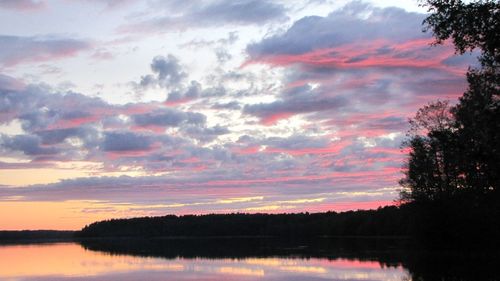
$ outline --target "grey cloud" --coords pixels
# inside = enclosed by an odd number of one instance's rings
[[[112,177],[96,177],[80,178],[65,180],[54,184],[30,186],[21,188],[4,188],[0,187],[0,201],[11,196],[21,196],[28,200],[45,201],[78,199],[83,200],[87,199],[108,200],[115,202],[133,202],[137,203],[144,202],[151,204],[156,198],[163,203],[171,201],[178,201],[189,198],[189,196],[181,192],[195,189],[199,189],[198,183],[204,182],[214,178],[206,175],[202,175],[197,179],[185,179],[173,176],[163,177],[165,176],[133,177],[128,176]],[[198,187],[191,187],[194,183]]]
[[[242,108],[240,104],[239,103],[235,101],[230,101],[232,102],[224,103],[216,103],[213,105],[212,106],[213,109],[222,109],[235,110],[239,110]]]
[[[72,114],[67,112],[73,112],[78,111],[74,114],[86,114],[86,112],[90,112],[97,109],[111,109],[115,107],[106,102],[100,98],[96,97],[90,97],[80,93],[70,91],[63,93],[59,93],[59,100],[54,101],[53,103],[57,103],[70,115],[65,115],[70,116]],[[56,99],[55,95],[48,97],[51,98]],[[79,118],[83,116],[79,116]]]
[[[63,93],[55,92],[51,92],[51,89],[42,86],[30,85],[23,90],[15,92],[7,91],[0,91],[0,110],[10,113],[4,121],[0,114],[0,122],[5,122],[16,118],[20,120],[22,124],[22,128],[27,131],[44,130],[48,125],[63,121],[76,121],[79,119],[91,118],[96,115],[93,111],[112,111],[115,107],[98,98],[92,98],[78,93],[70,92]]]
[[[59,129],[36,131],[35,134],[41,138],[42,144],[47,145],[51,145],[58,144],[64,141],[69,138],[74,137],[81,139],[84,143],[88,145],[94,141],[98,138],[98,133],[96,129],[87,125],[86,127],[78,127]]]
[[[146,19],[140,22],[128,25],[122,27],[121,30],[125,32],[164,32],[170,30],[181,30],[190,27],[196,27],[201,28],[209,26],[221,26],[227,24],[236,24],[240,25],[259,24],[270,21],[286,19],[286,9],[282,4],[267,0],[215,0],[211,1],[196,2],[176,1],[157,1],[152,7],[156,10],[165,10],[164,14],[154,18]],[[173,9],[177,14],[172,16]]]
[[[57,114],[55,110],[47,110],[38,110],[31,112],[25,113],[17,117],[21,122],[23,130],[28,131],[34,131],[38,129],[43,129],[47,127],[51,123],[55,122]]]
[[[271,137],[263,138],[253,137],[248,135],[244,135],[239,138],[237,142],[238,145],[251,146],[259,146],[264,145],[273,148],[288,150],[297,150],[311,148],[324,148],[328,146],[331,142],[330,138],[325,137],[313,136],[309,136],[302,134],[294,134],[287,137]]]
[[[479,62],[478,58],[480,55],[479,53],[476,49],[475,51],[458,56],[453,56],[446,59],[442,62],[446,65],[463,67],[465,68],[470,66],[474,68],[479,67]]]
[[[158,86],[169,90],[166,100],[167,103],[178,103],[187,102],[202,97],[216,97],[226,95],[226,89],[220,85],[203,89],[201,84],[197,81],[194,80],[186,85],[184,82],[189,75],[184,71],[177,58],[170,54],[167,57],[157,56],[152,61],[151,66],[152,74],[143,75],[139,82],[132,82],[130,83],[133,88],[140,93],[143,89],[153,88]]]
[[[71,120],[81,118],[89,117],[92,115],[88,112],[79,110],[75,110],[73,111],[67,112],[63,112],[60,117],[65,120]]]
[[[257,116],[263,119],[269,118],[281,114],[288,114],[292,115],[296,114],[322,111],[329,110],[337,110],[349,104],[349,102],[345,97],[337,96],[329,97],[319,89],[313,89],[309,86],[295,88],[289,91],[293,91],[296,93],[290,94],[282,93],[282,99],[269,103],[263,103],[247,105],[243,108],[243,113]]]
[[[20,91],[21,90],[25,87],[24,83],[18,80],[6,75],[4,75],[0,73],[0,92]]]
[[[43,8],[45,5],[45,1],[41,0],[0,0],[0,8],[16,10],[22,11],[37,10]]]
[[[121,119],[120,117],[116,116],[106,116],[102,118],[100,123],[102,124],[103,128],[107,129],[111,129],[126,128],[129,124],[128,125],[128,120]]]
[[[4,150],[13,152],[18,151],[23,153],[28,156],[52,155],[56,154],[60,151],[54,147],[46,147],[42,146],[40,138],[35,136],[29,135],[20,135],[12,136],[0,135],[0,145]]]
[[[323,148],[328,146],[331,141],[329,139],[316,137],[310,137],[302,135],[293,135],[287,138],[277,137],[271,137],[264,140],[260,143],[263,144],[268,145],[273,147],[294,150],[294,149],[317,148]]]
[[[195,81],[191,81],[190,85],[187,89],[183,90],[177,90],[170,92],[168,96],[166,101],[176,103],[174,102],[179,102],[192,100],[198,98],[201,94],[202,90],[201,88],[201,84]]]
[[[43,99],[42,91],[33,87],[29,87],[26,89],[13,89],[11,83],[4,85],[0,86],[0,107],[0,123],[8,122],[14,119],[19,117],[20,115],[27,114],[37,108],[38,103]]]
[[[140,151],[149,150],[153,142],[152,138],[148,136],[134,133],[132,132],[105,132],[104,138],[101,149],[104,151],[111,152],[136,151]]]
[[[193,192],[199,192],[200,188],[213,190],[217,189],[224,194],[226,188],[231,191],[233,197],[240,190],[238,186],[245,185],[241,194],[248,197],[249,187],[251,192],[263,196],[279,196],[285,198],[289,196],[308,194],[308,195],[332,192],[332,181],[328,178],[300,178],[303,173],[300,169],[302,165],[309,166],[307,161],[303,163],[295,161],[291,158],[278,157],[268,154],[259,155],[266,164],[265,167],[258,165],[248,165],[255,161],[262,161],[257,158],[235,158],[225,149],[221,147],[208,148],[197,146],[192,146],[190,157],[196,157],[205,165],[207,159],[218,161],[233,161],[230,165],[215,169],[209,169],[197,172],[194,177],[187,163],[182,163],[173,157],[156,154],[147,160],[148,169],[157,168],[161,170],[173,168],[185,170],[185,173],[175,173],[167,176],[119,177],[94,177],[65,180],[54,184],[30,186],[21,188],[0,188],[0,201],[4,198],[19,196],[28,201],[46,201],[78,199],[83,200],[101,200],[113,202],[125,202],[139,204],[143,202],[153,205],[156,199],[163,204],[183,202],[192,198]],[[357,186],[351,184],[352,178],[347,177],[344,181],[338,178],[335,182],[335,192],[347,189],[351,191],[360,190],[365,191],[373,186],[379,186],[387,182]],[[279,176],[282,180],[275,182],[266,182],[276,176],[272,171],[280,172]],[[314,174],[320,175],[325,171],[314,167]],[[312,184],[309,188],[290,188]],[[204,200],[208,198],[202,195],[197,199]]]
[[[215,125],[217,126],[207,128],[203,128],[198,126],[190,126],[185,129],[184,132],[188,135],[199,140],[206,141],[204,142],[211,141],[217,137],[217,136],[226,134],[230,133],[229,129],[225,127],[219,125]]]
[[[375,129],[383,129],[392,130],[403,131],[407,128],[408,124],[408,122],[406,118],[399,116],[389,116],[391,117],[386,117],[381,119],[377,119],[367,120],[368,125],[367,126],[368,128]]]
[[[191,156],[198,157],[202,159],[207,159],[219,161],[223,162],[224,161],[229,161],[231,158],[231,153],[226,149],[222,147],[218,146],[208,148],[200,146],[195,146],[190,148],[190,152]],[[216,171],[211,171],[214,172]]]
[[[157,78],[160,83],[168,85],[180,83],[179,82],[188,75],[182,71],[182,67],[180,66],[179,61],[175,56],[169,54],[167,57],[159,56],[154,58],[151,64],[151,69],[156,75],[157,73]]]
[[[211,87],[204,90],[202,94],[204,98],[205,97],[219,97],[223,96],[227,94],[227,91],[225,87],[223,86],[219,86],[215,87]]]
[[[141,88],[146,89],[158,85],[158,81],[157,80],[153,75],[149,74],[147,75],[142,76],[138,85]]]
[[[90,48],[90,44],[87,42],[79,40],[65,38],[43,37],[24,37],[0,35],[0,45],[2,46],[2,50],[0,53],[0,65],[5,66],[11,66],[25,62],[34,62],[52,60],[65,57],[72,56],[83,50]]]
[[[56,144],[62,142],[66,139],[73,136],[79,136],[80,134],[80,128],[68,128],[64,129],[60,129],[50,130],[40,131],[36,132],[37,135],[41,137],[43,145],[44,144]]]
[[[238,0],[234,1],[222,0],[214,1],[192,12],[189,18],[196,19],[201,19],[202,22],[209,23],[222,22],[229,23],[248,24],[261,23],[270,20],[281,18],[283,18],[285,14],[285,9],[282,5],[266,0]]]
[[[309,52],[313,50],[338,46],[353,42],[365,42],[376,39],[389,39],[399,43],[411,39],[429,37],[421,32],[421,23],[426,15],[415,13],[411,13],[399,8],[376,8],[368,4],[357,1],[347,5],[343,9],[330,13],[327,17],[313,16],[307,16],[295,22],[285,33],[272,36],[247,47],[247,52],[254,58],[268,55],[285,54],[299,54]]]
[[[172,88],[176,91],[182,86],[181,83],[187,76],[179,62],[178,58],[170,54],[166,56],[158,56],[154,57],[150,65],[151,71],[154,73],[152,74],[143,75],[138,83],[136,82],[131,82],[131,85],[138,91],[158,86],[166,88]]]
[[[102,162],[108,169],[113,169],[122,165],[138,165],[148,168],[148,155],[133,155],[124,153],[119,157],[107,158],[101,153],[105,151],[118,152],[151,150],[151,153],[160,153],[173,149],[181,149],[184,145],[192,143],[193,139],[201,138],[200,133],[212,137],[225,132],[219,127],[209,128],[205,127],[207,117],[201,113],[180,111],[172,108],[167,108],[160,104],[140,104],[112,105],[98,98],[92,98],[75,92],[55,92],[50,87],[37,85],[22,86],[19,90],[9,85],[18,83],[13,79],[1,76],[3,80],[10,81],[0,88],[0,122],[5,124],[15,120],[19,121],[26,135],[12,137],[6,135],[1,137],[1,150],[5,153],[13,153],[22,152],[34,161],[88,160]],[[152,132],[145,134],[136,133],[126,130],[134,125],[139,126],[175,126],[180,128],[181,135],[176,137]],[[189,90],[186,95],[191,97],[197,94],[198,86],[194,84],[193,89]],[[131,114],[137,107],[148,110],[145,114]],[[119,114],[127,114],[130,118],[120,118]],[[191,136],[184,130],[191,126]],[[192,129],[199,126],[200,130]]]
[[[138,0],[79,0],[81,1],[90,2],[101,3],[105,5],[107,9],[117,8],[123,6],[128,5]]]
[[[3,80],[11,81],[0,87],[0,122],[5,124],[15,120],[19,121],[26,135],[11,137],[4,134],[1,138],[0,150],[6,155],[23,153],[34,163],[48,163],[52,161],[84,160],[102,163],[106,169],[113,170],[122,166],[139,166],[145,169],[163,170],[172,168],[173,163],[197,151],[197,141],[208,141],[228,132],[227,128],[220,126],[206,127],[206,116],[200,113],[179,110],[166,107],[160,103],[112,105],[98,98],[92,98],[75,92],[58,92],[48,86],[36,85],[14,87],[16,80],[1,76]],[[179,128],[179,134],[175,136],[149,131],[142,133],[133,132],[134,126],[141,127],[155,126],[166,127],[170,126]],[[194,82],[191,88],[182,94],[190,98],[200,95],[200,85]],[[204,155],[210,159],[221,158],[224,153],[216,153],[212,149]],[[154,154],[172,158],[168,161],[150,158]],[[117,152],[117,157],[108,157],[102,152]],[[171,150],[179,150],[179,155],[167,156]],[[185,163],[183,169],[187,169],[197,163]],[[132,114],[137,110],[147,110],[145,114]],[[148,153],[125,153],[130,151],[139,151]],[[121,114],[126,115],[130,118],[122,118]]]
[[[150,113],[140,114],[133,115],[132,118],[135,124],[139,126],[179,126],[183,124],[203,125],[206,121],[206,116],[200,113],[189,112],[185,112],[175,109],[165,108],[163,109],[159,109],[155,111]]]

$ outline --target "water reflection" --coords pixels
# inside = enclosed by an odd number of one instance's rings
[[[396,280],[400,281],[407,280],[497,280],[495,268],[498,268],[498,258],[488,254],[487,258],[457,255],[452,253],[431,254],[407,249],[403,240],[394,240],[358,239],[354,240],[322,239],[311,241],[286,241],[271,239],[114,239],[110,240],[89,240],[71,243],[0,246],[0,280],[14,281],[85,280],[149,280],[153,281],[188,280],[293,280]]]
[[[205,257],[174,255],[173,250],[188,244],[199,246],[203,242],[191,240],[172,241],[121,240],[123,241],[91,241],[82,244],[73,243],[0,246],[0,280],[18,281],[27,280],[148,280],[156,281],[183,280],[341,280],[401,280],[409,274],[402,266],[387,267],[375,261],[365,261],[343,258],[330,259],[324,258],[304,257],[296,253],[288,256],[275,256],[263,257],[256,255],[246,257],[208,256],[205,249]],[[160,249],[168,248],[166,256],[158,255],[161,251],[145,248],[134,254],[133,249],[139,250],[146,243],[155,244]],[[98,246],[107,245],[114,248],[114,251],[103,251],[89,250]],[[128,245],[122,254],[117,251],[119,245]],[[295,251],[292,249],[282,249],[282,251]],[[294,249],[302,251],[303,247]],[[208,244],[218,244],[212,241]]]

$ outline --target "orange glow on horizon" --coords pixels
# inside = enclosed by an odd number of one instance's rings
[[[81,201],[43,202],[10,201],[0,203],[0,230],[36,230],[40,229],[47,230],[78,230],[87,224],[100,220],[111,218],[113,214],[85,213],[81,213],[84,208],[93,206],[93,202]]]
[[[0,204],[0,230],[79,230],[86,225],[98,221],[115,218],[123,218],[147,216],[157,216],[169,214],[186,215],[190,214],[225,213],[241,212],[248,213],[270,213],[274,214],[285,213],[311,212],[344,211],[362,209],[373,209],[394,204],[393,201],[345,202],[333,202],[329,203],[323,202],[325,198],[310,199],[269,202],[269,204],[241,209],[226,209],[215,212],[211,212],[196,210],[176,209],[177,204],[143,206],[128,204],[116,204],[98,201],[80,201],[76,200],[56,202],[16,201],[5,201]],[[214,204],[218,205],[231,203],[252,202],[260,205],[264,197],[245,197],[241,198],[218,199]],[[149,213],[148,208],[154,208],[166,206],[165,212]],[[306,205],[299,206],[302,202]],[[182,207],[182,203],[177,206]]]

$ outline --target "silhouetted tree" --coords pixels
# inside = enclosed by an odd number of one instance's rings
[[[498,67],[496,70],[485,68],[487,69],[473,70],[469,71],[467,76],[469,84],[469,88],[460,100],[459,104],[454,108],[454,112],[457,122],[457,134],[462,146],[461,150],[464,160],[461,167],[466,179],[467,187],[472,190],[478,195],[491,194],[499,195],[500,177],[500,79]]]
[[[410,148],[410,153],[406,171],[406,177],[399,182],[405,188],[402,193],[401,196],[404,201],[428,201],[441,200],[449,198],[463,185],[460,178],[458,146],[458,140],[456,134],[456,127],[455,120],[448,102],[444,101],[439,101],[430,103],[419,110],[414,118],[410,120],[410,129],[408,133],[409,139],[403,144]]]
[[[446,102],[439,101],[428,105],[419,110],[415,118],[410,121],[411,128],[407,144],[410,150],[406,176],[401,182],[405,189],[402,193],[402,199],[410,201],[414,200],[441,199],[465,191],[474,197],[494,194],[498,198],[498,188],[500,184],[500,121],[500,77],[499,69],[500,55],[500,3],[496,1],[479,1],[466,4],[456,0],[427,0],[424,5],[433,13],[424,20],[425,30],[432,30],[438,45],[451,38],[458,54],[477,49],[481,51],[480,61],[482,67],[475,69],[470,68],[467,74],[469,87],[455,107],[450,108]]]
[[[469,69],[467,74],[468,88],[457,104],[450,108],[446,102],[434,102],[420,109],[410,123],[409,137],[406,143],[410,150],[405,176],[400,182],[403,187],[401,199],[421,206],[418,214],[421,222],[431,228],[441,228],[438,236],[459,238],[486,236],[497,237],[500,233],[500,121],[500,54],[500,1],[479,1],[468,3],[456,0],[427,0],[424,4],[432,14],[424,20],[425,30],[431,30],[436,39],[435,44],[440,44],[449,39],[454,43],[456,52],[461,54],[469,51],[480,50],[479,67]]]
[[[423,6],[427,7],[431,15],[424,20],[424,31],[431,30],[436,40],[435,44],[440,44],[451,38],[458,53],[462,54],[467,51],[471,51],[477,48],[481,50],[483,59],[491,63],[496,62],[498,67],[500,44],[499,36],[500,30],[500,4],[498,0],[477,1],[469,3],[465,3],[460,0],[425,0]]]
[[[461,54],[476,49],[481,50],[480,62],[482,67],[475,69],[469,69],[467,76],[469,87],[453,111],[456,119],[457,134],[462,146],[461,152],[464,160],[461,167],[466,180],[466,187],[472,190],[479,195],[493,192],[497,193],[500,182],[500,122],[500,74],[499,70],[500,58],[500,1],[479,1],[465,4],[461,1],[453,0],[428,0],[426,5],[432,13],[424,22],[427,30],[432,30],[438,44],[452,38],[456,51]]]

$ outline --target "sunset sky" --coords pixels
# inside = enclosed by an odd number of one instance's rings
[[[397,197],[405,155],[401,148],[409,118],[424,104],[437,99],[455,99],[464,92],[466,67],[476,61],[473,54],[455,56],[452,45],[432,46],[431,33],[423,33],[421,24],[426,12],[415,0],[353,1],[331,0],[276,1],[266,0],[163,1],[157,0],[0,0],[0,229],[78,229],[92,221],[110,218],[175,214],[245,212],[290,212],[365,209],[392,204]]]

